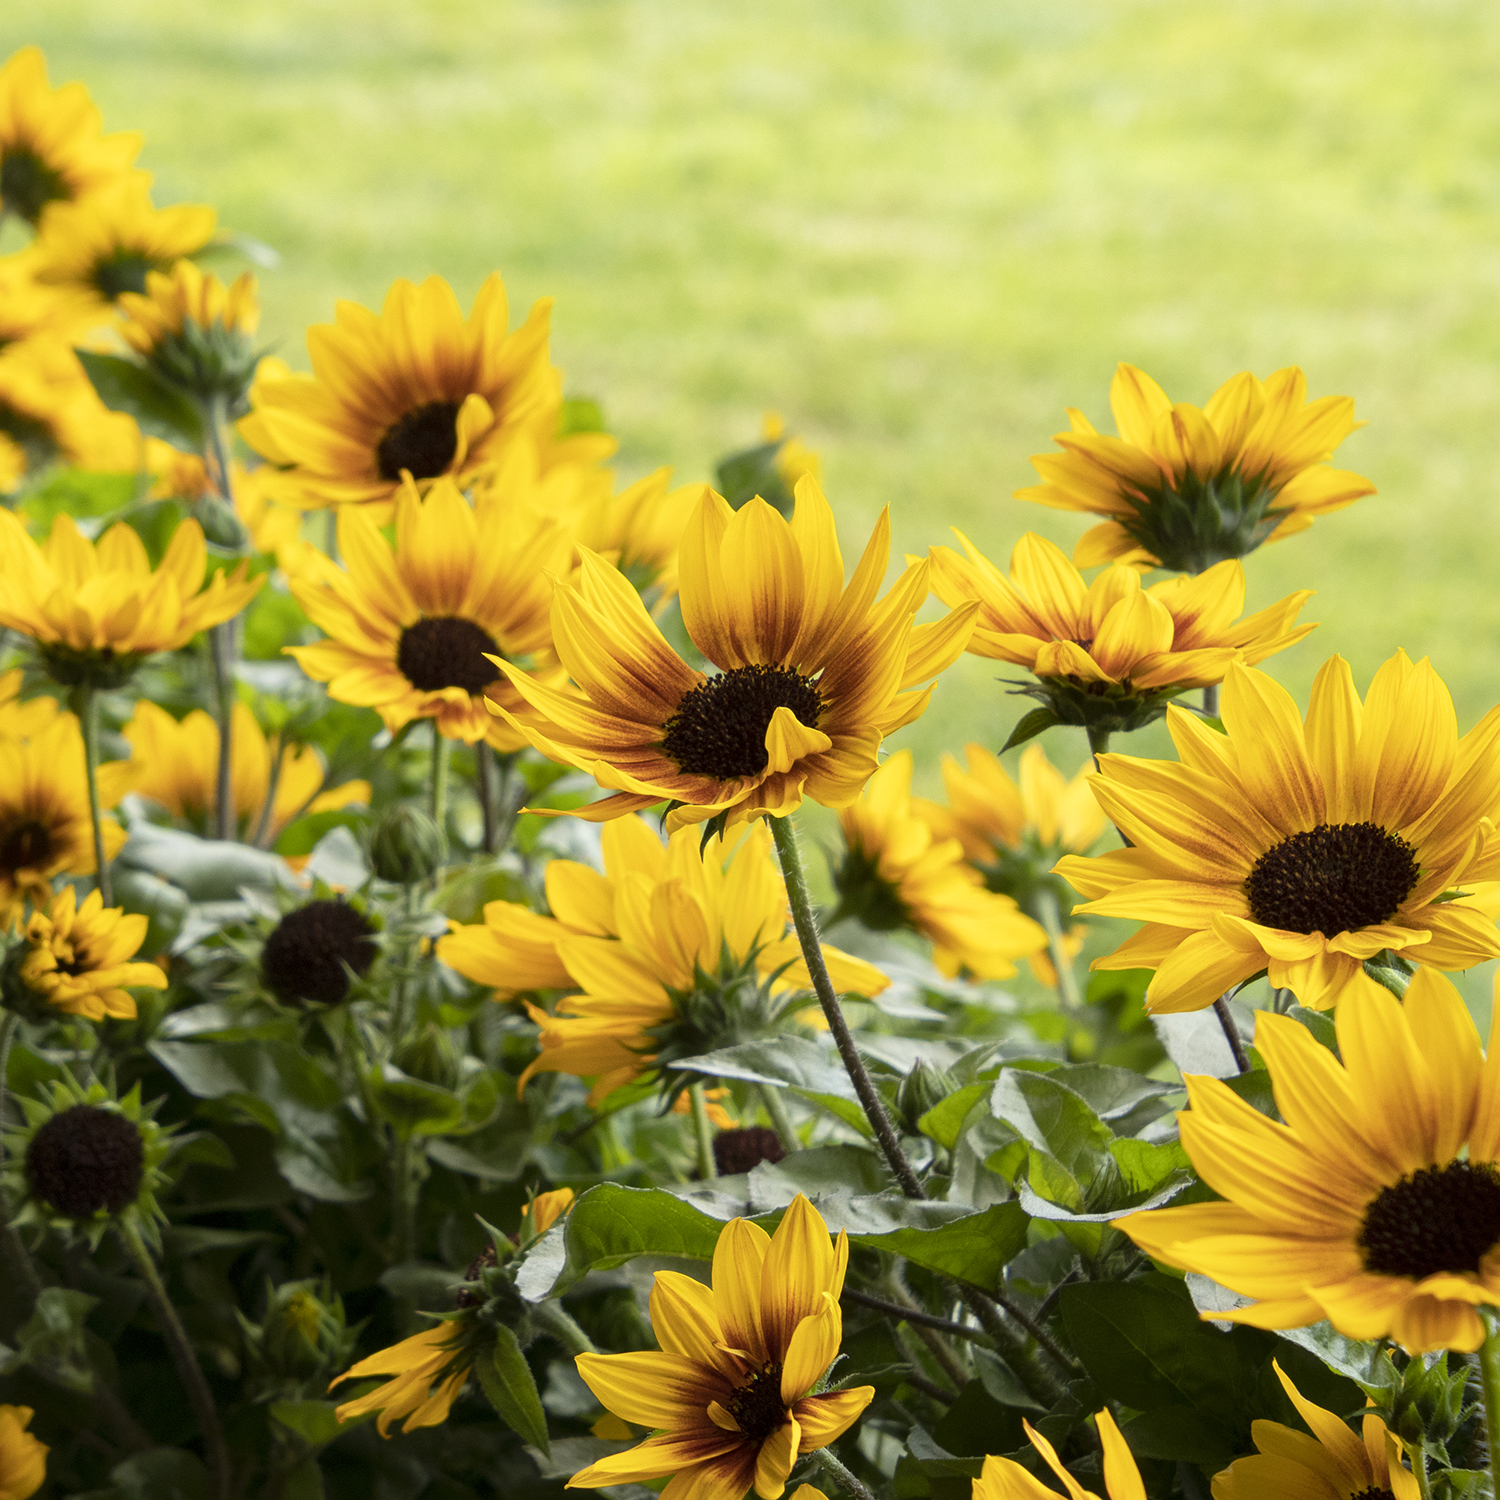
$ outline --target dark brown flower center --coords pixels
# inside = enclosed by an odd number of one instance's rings
[[[1416,884],[1420,873],[1412,844],[1372,822],[1323,825],[1292,835],[1261,855],[1243,885],[1253,919],[1264,926],[1304,934],[1321,933],[1327,938],[1389,921]]]
[[[116,249],[108,258],[95,264],[93,274],[94,283],[101,296],[113,303],[125,292],[140,294],[145,292],[147,273],[156,268],[156,263],[141,253],[123,248]]]
[[[1349,1500],[1395,1500],[1391,1490],[1372,1486],[1351,1496]]]
[[[24,869],[44,870],[52,857],[53,843],[51,830],[45,825],[34,820],[15,824],[0,831],[0,876],[12,876]]]
[[[71,199],[72,195],[65,181],[60,174],[48,166],[34,150],[26,146],[11,145],[0,159],[0,199],[5,207],[34,226],[48,202]]]
[[[433,478],[446,472],[457,450],[456,419],[461,403],[454,401],[435,401],[417,407],[401,416],[387,431],[376,447],[377,470],[381,478],[391,482],[399,480],[404,469],[419,480]]]
[[[285,915],[267,938],[262,953],[262,973],[266,984],[284,1005],[299,1006],[309,1001],[336,1006],[346,998],[349,982],[345,966],[361,977],[369,970],[378,953],[372,924],[353,906],[338,900],[314,901]]]
[[[102,1209],[117,1214],[136,1198],[144,1173],[144,1148],[137,1125],[118,1112],[80,1103],[50,1118],[39,1127],[27,1148],[24,1165],[30,1192],[58,1213],[74,1219],[87,1219]]]
[[[1428,1167],[1407,1175],[1381,1191],[1367,1209],[1358,1239],[1366,1270],[1374,1273],[1419,1279],[1442,1272],[1478,1272],[1483,1258],[1500,1240],[1500,1176],[1492,1166],[1456,1160],[1442,1167]]]
[[[686,693],[665,728],[661,749],[684,773],[722,779],[760,774],[768,763],[764,736],[777,708],[789,707],[804,726],[817,728],[824,704],[813,679],[782,665],[758,664],[739,667],[710,677]]]
[[[455,686],[476,695],[501,675],[486,655],[502,655],[496,641],[480,626],[469,620],[456,617],[423,618],[403,631],[397,654],[397,667],[416,689],[427,693]]]
[[[782,1366],[776,1362],[770,1362],[760,1370],[753,1372],[745,1383],[738,1387],[728,1403],[728,1408],[749,1440],[757,1445],[763,1443],[786,1422],[787,1409],[781,1395]]]
[[[717,1170],[721,1176],[736,1175],[749,1172],[762,1162],[781,1162],[786,1154],[776,1130],[765,1127],[747,1127],[719,1131],[713,1139],[712,1147]]]

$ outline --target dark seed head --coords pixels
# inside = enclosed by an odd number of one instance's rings
[[[12,877],[19,871],[25,869],[44,869],[52,856],[52,832],[40,822],[24,821],[0,830],[0,876]]]
[[[735,668],[706,679],[686,693],[665,728],[661,749],[684,773],[724,779],[760,774],[768,764],[764,736],[778,707],[789,707],[803,725],[816,729],[824,705],[815,683],[788,666],[756,664]]]
[[[1456,1160],[1443,1167],[1429,1167],[1407,1175],[1384,1189],[1368,1207],[1357,1242],[1363,1252],[1366,1271],[1418,1279],[1442,1272],[1479,1272],[1482,1259],[1500,1240],[1500,1175],[1489,1165]]]
[[[340,900],[318,900],[288,913],[266,939],[262,955],[262,973],[266,984],[283,1004],[296,1007],[310,1001],[334,1006],[344,1000],[349,987],[344,964],[361,976],[367,972],[378,953],[373,927],[357,909]]]
[[[34,150],[22,145],[12,145],[0,154],[0,201],[19,217],[35,225],[48,202],[71,199],[72,194],[61,175],[48,166]]]
[[[457,450],[456,420],[461,403],[454,401],[436,401],[419,406],[401,416],[385,433],[376,448],[376,467],[381,478],[391,482],[399,480],[404,469],[419,480],[433,478],[446,472]]]
[[[464,1278],[466,1283],[478,1283],[484,1271],[495,1266],[499,1262],[494,1245],[489,1245],[470,1263]],[[457,1294],[456,1304],[459,1309],[480,1305],[486,1300],[485,1293],[476,1285],[466,1285]]]
[[[1395,1500],[1391,1490],[1372,1486],[1351,1496],[1349,1500]]]
[[[498,643],[481,627],[468,619],[440,616],[421,619],[403,630],[397,653],[397,667],[416,689],[427,693],[454,686],[472,694],[478,694],[501,675],[486,655],[501,655]]]
[[[137,1198],[144,1172],[144,1147],[137,1125],[118,1112],[80,1103],[51,1118],[38,1128],[26,1150],[24,1169],[30,1192],[57,1213],[78,1220],[88,1219],[102,1210],[117,1214]]]
[[[141,253],[119,248],[108,258],[97,263],[94,268],[93,278],[96,288],[105,299],[114,302],[125,292],[140,294],[145,292],[147,273],[155,268],[155,263]]]
[[[786,1422],[786,1407],[781,1395],[782,1365],[773,1361],[751,1375],[735,1392],[726,1404],[749,1442],[759,1444],[770,1438]]]
[[[1419,869],[1412,845],[1370,821],[1353,824],[1323,825],[1292,835],[1261,855],[1243,885],[1253,919],[1264,926],[1305,934],[1319,932],[1328,938],[1382,923],[1393,917],[1418,880]]]
[[[775,1130],[764,1127],[749,1127],[719,1131],[712,1141],[715,1166],[721,1176],[747,1173],[762,1162],[779,1162],[785,1158],[786,1153]]]

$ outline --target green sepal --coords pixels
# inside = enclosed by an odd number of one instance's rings
[[[1027,712],[1016,725],[1001,749],[1002,753],[1025,743],[1062,722],[1050,708],[1042,707]]]
[[[550,1457],[550,1447],[545,1416],[534,1378],[514,1332],[504,1325],[494,1325],[495,1342],[491,1353],[481,1352],[475,1360],[473,1369],[486,1396],[503,1422],[530,1444]]]

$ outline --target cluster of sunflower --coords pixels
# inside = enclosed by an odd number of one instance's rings
[[[563,392],[543,301],[515,329],[498,273],[465,313],[445,281],[395,282],[379,314],[350,302],[308,333],[306,374],[259,350],[254,277],[223,283],[205,263],[249,248],[200,206],[154,207],[135,135],[107,135],[82,84],[52,88],[32,47],[0,71],[0,737],[0,1497],[556,1496],[566,1486],[671,1500],[1041,1500],[1061,1487],[1072,1500],[1469,1500],[1491,1492],[1500,1445],[1500,1068],[1448,974],[1500,956],[1500,709],[1463,735],[1436,671],[1398,651],[1361,695],[1341,659],[1323,666],[1306,713],[1258,665],[1307,636],[1305,590],[1246,616],[1243,558],[1374,491],[1330,460],[1356,425],[1349,398],[1309,399],[1300,370],[1233,377],[1200,410],[1123,364],[1110,391],[1116,436],[1077,413],[1020,498],[1102,517],[1072,554],[1027,533],[1003,569],[965,538],[890,570],[886,514],[847,573],[816,455],[775,417],[706,484],[618,483],[597,403]],[[936,679],[966,652],[1005,664],[1026,706],[1005,743],[945,759],[938,802],[890,738],[927,711]],[[830,809],[828,878],[804,868],[797,828],[808,802]],[[1175,762],[1111,753],[1114,739],[1165,719]],[[1041,735],[1090,758],[1070,777],[1043,753]]]

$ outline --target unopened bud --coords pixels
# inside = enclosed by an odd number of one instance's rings
[[[395,804],[383,813],[370,836],[368,852],[372,869],[378,878],[395,884],[410,885],[429,879],[443,867],[446,852],[444,838],[437,824],[426,812],[409,804]]]
[[[216,495],[203,495],[193,506],[192,514],[198,521],[209,544],[225,551],[241,553],[247,550],[249,541],[248,532],[231,506]]]
[[[897,1107],[902,1123],[907,1130],[914,1133],[922,1116],[941,1103],[958,1088],[958,1084],[947,1070],[932,1065],[919,1057],[899,1085],[897,1096]]]

